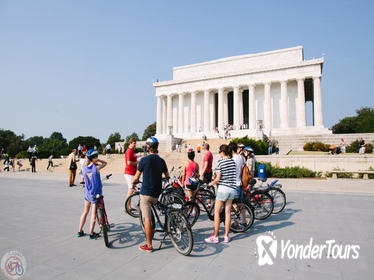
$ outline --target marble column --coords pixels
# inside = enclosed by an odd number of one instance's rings
[[[163,97],[159,96],[157,98],[157,111],[156,128],[156,134],[158,135],[162,134],[162,98]]]
[[[179,94],[178,113],[178,131],[179,133],[183,133],[184,131],[184,93],[180,93],[182,94]]]
[[[203,131],[208,132],[210,129],[209,125],[210,119],[210,111],[209,113],[210,107],[210,92],[207,88],[204,92],[204,126]]]
[[[171,133],[170,128],[173,124],[173,120],[172,103],[172,96],[170,93],[167,97],[167,134],[169,135]]]
[[[271,107],[271,96],[270,92],[271,88],[271,83],[267,82],[269,83],[265,83],[264,88],[264,127],[267,129],[271,129],[272,125],[272,121],[271,116],[272,116]]]
[[[255,104],[255,95],[254,97],[255,89],[255,85],[251,84],[249,86],[249,93],[248,91],[249,97],[249,129],[255,130],[256,128],[256,123]]]
[[[314,126],[319,127],[323,127],[323,121],[322,106],[321,87],[320,77],[313,77],[314,100],[313,102],[314,108]]]
[[[234,107],[233,105],[234,115],[234,120],[233,125],[234,123],[234,129],[239,129],[240,118],[239,99],[239,87],[235,86],[234,89],[233,93],[234,97],[233,99]]]
[[[191,133],[195,133],[196,131],[196,97],[197,93],[196,92],[192,92],[191,95]]]
[[[280,110],[280,127],[284,129],[289,127],[288,121],[289,117],[288,112],[288,100],[287,85],[287,81],[281,81],[281,91]]]
[[[306,126],[306,122],[305,103],[305,94],[304,79],[297,79],[297,90],[298,88],[297,105],[296,116],[297,126],[298,128],[302,128]]]
[[[214,130],[215,126],[215,94],[213,93],[211,94],[210,95],[209,101],[210,103],[210,119],[209,126],[210,124],[209,130],[212,131]]]
[[[162,107],[163,113],[162,113],[163,115],[162,120],[163,118],[162,124],[163,122],[162,128],[162,132],[163,134],[167,134],[167,100],[166,96],[162,98]]]
[[[224,122],[224,90],[223,88],[219,88],[218,91],[218,129],[221,134],[223,132]]]

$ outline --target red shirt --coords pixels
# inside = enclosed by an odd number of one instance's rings
[[[130,175],[135,175],[137,168],[137,164],[133,165],[128,165],[128,161],[137,162],[137,157],[134,150],[130,148],[129,147],[126,151],[125,156],[125,164],[126,162],[125,172],[123,173]]]
[[[205,170],[205,173],[212,173],[212,169],[213,157],[211,152],[209,151],[207,151],[204,156],[203,160],[203,164],[206,160],[207,162],[207,166]]]

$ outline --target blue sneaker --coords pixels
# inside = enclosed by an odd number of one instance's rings
[[[82,229],[82,231],[77,233],[77,237],[81,237],[85,236],[85,233],[83,231]]]
[[[91,235],[90,233],[89,238],[90,240],[95,239],[97,239],[99,237],[99,233],[95,233],[95,232]]]

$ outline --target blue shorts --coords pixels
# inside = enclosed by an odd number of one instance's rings
[[[244,196],[244,192],[242,187],[241,186],[237,186],[236,190],[236,194],[235,198],[240,198],[241,200]]]
[[[219,190],[216,197],[216,201],[217,200],[225,202],[228,200],[233,200],[235,198],[235,194],[233,193],[219,192]]]

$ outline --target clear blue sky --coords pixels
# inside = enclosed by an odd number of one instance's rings
[[[303,45],[305,58],[321,57],[322,53],[326,53],[322,83],[323,108],[325,125],[330,127],[341,118],[354,114],[355,110],[363,106],[373,106],[374,48],[374,1],[249,1],[93,1],[26,1],[0,0],[0,101],[1,107],[0,128],[10,129],[19,134],[23,133],[28,137],[36,135],[49,136],[52,131],[60,131],[70,140],[76,136],[90,135],[106,140],[110,133],[117,131],[124,137],[134,131],[141,136],[146,126],[156,119],[156,100],[152,80],[172,80],[172,67],[225,57]]]

